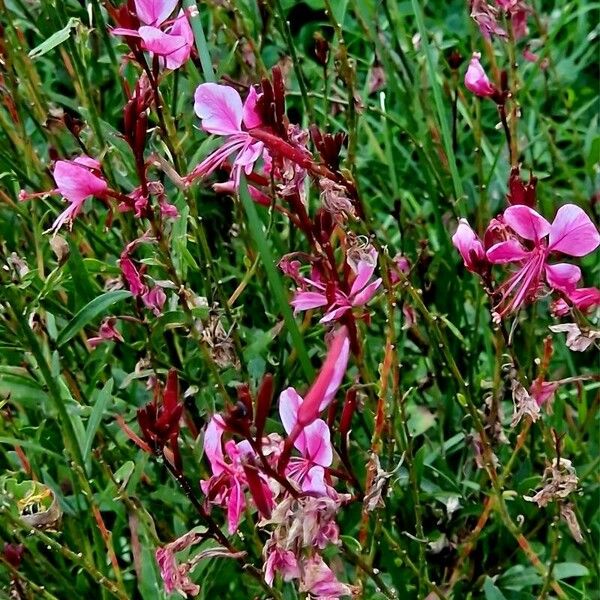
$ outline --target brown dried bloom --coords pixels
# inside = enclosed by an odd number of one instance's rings
[[[364,497],[363,505],[365,512],[370,512],[374,510],[378,507],[383,507],[384,503],[382,499],[382,494],[388,479],[393,475],[393,472],[386,472],[381,467],[379,458],[377,454],[371,452],[371,456],[367,468],[371,484]]]
[[[519,423],[524,416],[529,416],[532,422],[536,422],[540,415],[541,410],[537,402],[517,380],[512,380],[512,391],[514,408],[511,426],[514,427]]]
[[[321,191],[321,199],[324,209],[329,212],[338,223],[342,223],[351,218],[356,218],[355,210],[352,201],[348,198],[346,188],[326,178],[320,178],[319,183]]]
[[[596,330],[584,330],[582,331],[576,323],[565,323],[563,324],[555,325],[548,327],[552,332],[559,333],[566,333],[566,345],[570,350],[575,351],[582,352],[586,350],[596,342],[596,340],[600,341],[600,331]]]
[[[211,355],[216,364],[222,368],[232,366],[237,369],[240,365],[236,353],[234,344],[231,337],[231,333],[232,329],[226,331],[222,324],[220,316],[213,312],[209,317],[206,323],[202,323],[201,330],[202,337],[209,349]]]
[[[563,500],[578,488],[578,478],[570,460],[563,458],[559,459],[554,459],[552,465],[545,469],[542,481],[543,487],[533,496],[524,496],[524,500],[537,503],[539,507],[544,507],[550,502]]]
[[[574,511],[574,503],[566,503],[561,506],[560,511],[561,518],[566,522],[570,532],[572,536],[577,543],[583,543],[583,538],[581,530]]]

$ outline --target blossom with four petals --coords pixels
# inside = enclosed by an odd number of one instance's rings
[[[488,260],[494,264],[516,263],[519,269],[498,288],[501,298],[496,308],[497,316],[503,317],[518,310],[524,303],[535,299],[543,279],[553,289],[568,295],[573,293],[582,273],[578,266],[566,263],[549,264],[549,259],[552,253],[560,253],[575,257],[582,257],[594,251],[600,244],[600,235],[591,220],[581,208],[570,203],[559,208],[552,224],[530,207],[523,205],[514,205],[506,209],[503,215],[503,221],[514,234],[512,238],[495,244],[488,249],[486,255]]]

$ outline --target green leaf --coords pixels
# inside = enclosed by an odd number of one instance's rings
[[[71,17],[66,25],[60,30],[54,33],[41,44],[34,48],[29,53],[29,57],[33,59],[38,58],[47,53],[62,43],[64,43],[70,36],[71,30],[77,26],[80,22],[79,18]]]
[[[577,563],[565,562],[555,564],[553,572],[553,576],[557,579],[564,579],[574,577],[583,577],[589,575],[589,571],[584,565]]]
[[[113,304],[131,296],[131,292],[124,290],[117,290],[107,292],[95,298],[80,310],[66,327],[60,333],[57,340],[57,345],[60,347],[70,340],[82,330],[86,325],[105,312]]]
[[[312,380],[314,373],[302,336],[293,315],[289,304],[286,298],[284,289],[260,220],[253,201],[250,196],[246,180],[242,174],[239,189],[239,196],[247,215],[249,229],[260,254],[273,293],[283,315],[286,327],[289,332],[302,367],[308,380]]]
[[[483,588],[486,600],[507,600],[500,590],[496,587],[493,581],[490,577],[486,577]]]
[[[114,383],[112,377],[105,385],[99,393],[87,424],[82,452],[84,458],[86,461],[91,451],[93,440],[100,424],[102,417],[105,412],[112,395]]]

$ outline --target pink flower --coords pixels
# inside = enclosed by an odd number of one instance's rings
[[[311,597],[317,600],[336,600],[341,597],[353,595],[355,588],[346,584],[341,583],[319,554],[315,554],[302,564],[300,591],[309,593]]]
[[[105,341],[110,341],[110,340],[122,342],[124,341],[121,335],[115,327],[116,323],[116,317],[108,317],[102,321],[98,332],[98,336],[87,339],[89,344],[93,349]]]
[[[189,574],[190,569],[187,563],[179,564],[174,554],[186,549],[201,540],[201,535],[193,532],[189,532],[181,537],[163,547],[157,549],[155,555],[167,594],[177,591],[184,596],[189,595],[196,596],[200,591],[200,587],[191,581]]]
[[[466,268],[470,271],[476,273],[481,273],[483,268],[487,265],[486,255],[481,241],[477,235],[471,228],[467,220],[461,217],[457,230],[452,238],[453,245],[457,248],[460,253]]]
[[[566,294],[573,306],[585,313],[590,312],[600,306],[600,289],[593,287],[585,287],[576,289]],[[552,303],[551,310],[554,315],[559,316],[564,316],[569,312],[570,308],[569,304],[562,298],[561,298]]]
[[[471,17],[477,24],[483,37],[488,40],[494,35],[502,39],[508,38],[506,31],[498,24],[498,9],[490,5],[484,0],[472,0],[471,7]]]
[[[280,547],[275,541],[271,540],[265,545],[264,554],[267,558],[264,564],[264,579],[268,585],[272,585],[275,577],[276,571],[280,573],[284,581],[288,581],[299,578],[300,574],[297,558],[292,551]]]
[[[204,440],[204,452],[211,465],[212,475],[211,479],[200,481],[202,491],[206,494],[210,502],[227,508],[228,530],[231,535],[238,529],[241,515],[246,505],[244,492],[247,487],[247,479],[244,469],[244,457],[255,457],[255,454],[248,441],[245,440],[236,444],[232,439],[223,444],[222,439],[225,425],[219,416],[214,416],[209,423],[206,430]],[[267,482],[262,479],[263,489],[262,495],[270,506],[274,505],[272,494]]]
[[[325,468],[329,467],[333,460],[333,449],[331,444],[329,428],[323,419],[317,419],[310,424],[303,428],[294,442],[294,445],[302,457],[292,457],[287,465],[286,474],[292,479],[298,483],[304,492],[322,495],[326,495],[328,487],[325,483]],[[279,412],[282,423],[287,433],[291,434],[298,421],[298,411],[304,399],[291,387],[282,392],[279,399]]]
[[[182,563],[178,562],[175,554],[183,551],[200,542],[204,539],[203,535],[192,530],[165,546],[157,549],[155,555],[164,584],[166,593],[169,594],[175,591],[185,597],[199,595],[200,587],[191,581],[189,574],[196,567],[200,561],[217,557],[234,558],[242,558],[246,552],[231,552],[226,548],[219,546],[212,547],[201,551],[188,560]]]
[[[328,294],[327,285],[315,276],[311,279],[306,278],[302,281],[316,291],[300,290],[296,292],[290,304],[294,307],[295,312],[312,309],[323,306],[327,307],[327,313],[320,319],[319,323],[325,323],[340,319],[344,314],[353,308],[366,304],[372,299],[382,282],[381,278],[371,281],[377,262],[377,254],[374,259],[360,260],[357,266],[356,275],[348,293],[343,292],[336,284],[333,294]]]
[[[156,285],[141,295],[144,304],[148,309],[152,310],[156,317],[162,314],[163,307],[166,300],[166,295],[161,286]]]
[[[549,264],[548,260],[551,253],[556,252],[576,257],[584,256],[595,250],[600,244],[600,236],[595,226],[583,210],[569,203],[559,209],[552,224],[534,210],[524,205],[511,206],[504,212],[503,221],[514,233],[516,237],[494,244],[487,252],[487,258],[493,264],[518,263],[519,269],[497,289],[502,298],[495,309],[499,317],[503,317],[518,310],[525,302],[534,300],[543,277],[551,289],[571,294],[582,275],[579,267],[567,263]],[[524,240],[525,246],[518,238]]]
[[[472,57],[464,79],[465,86],[472,92],[477,95],[483,97],[491,97],[497,94],[497,88],[491,83],[479,61],[482,54],[475,52]]]
[[[529,391],[530,395],[540,407],[547,403],[551,403],[555,392],[559,386],[559,382],[553,381],[548,382],[546,381],[541,381],[536,379],[533,383]]]
[[[187,178],[188,183],[196,178],[207,176],[224,163],[229,156],[234,155],[231,178],[237,190],[242,171],[249,175],[252,171],[255,163],[264,153],[264,143],[255,140],[247,131],[261,125],[261,118],[256,107],[259,96],[252,86],[244,104],[237,91],[231,87],[212,83],[203,83],[196,88],[194,110],[202,122],[201,126],[206,132],[226,137],[222,146],[202,161]]]
[[[147,288],[142,281],[140,274],[133,262],[126,253],[122,253],[119,263],[120,269],[130,291],[136,297],[141,296],[147,292]]]
[[[143,49],[157,56],[161,57],[166,68],[172,70],[178,69],[189,60],[194,42],[194,36],[187,17],[184,12],[180,11],[177,17],[171,21],[166,21],[177,5],[177,0],[135,0],[136,13],[140,21],[145,24],[136,29],[116,28],[112,30],[112,34],[137,38],[141,39]]]
[[[58,193],[71,203],[69,207],[58,216],[49,230],[55,233],[65,224],[71,226],[73,221],[82,209],[85,201],[89,198],[94,196],[104,198],[108,190],[108,185],[101,172],[101,164],[88,156],[84,155],[69,161],[60,160],[55,163],[53,175],[58,188],[49,192],[30,194],[23,191],[20,194],[20,200],[25,200],[48,193]]]

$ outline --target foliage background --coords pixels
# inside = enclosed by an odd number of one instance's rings
[[[446,584],[458,569],[453,598],[529,599],[548,592],[546,582],[518,548],[514,535],[494,512],[467,557],[463,554],[490,490],[486,476],[473,464],[472,421],[460,405],[460,387],[446,360],[452,356],[478,408],[488,393],[500,393],[509,443],[496,449],[501,466],[508,463],[518,432],[510,429],[511,402],[505,356],[490,322],[489,307],[475,277],[465,271],[450,243],[451,222],[464,215],[480,227],[504,207],[509,163],[494,104],[475,99],[461,85],[466,63],[454,72],[445,59],[453,49],[466,58],[483,43],[465,2],[406,2],[358,0],[290,2],[200,2],[200,13],[216,75],[251,84],[279,63],[286,72],[290,121],[350,133],[346,166],[354,175],[380,245],[406,254],[415,265],[410,279],[430,313],[407,331],[395,316],[401,379],[392,402],[407,394],[402,410],[393,410],[393,433],[398,439],[381,460],[390,471],[406,456],[393,478],[386,506],[360,551],[402,597],[417,597],[420,589],[413,567],[425,559],[430,581]],[[0,337],[0,462],[8,477],[39,480],[54,490],[64,514],[57,532],[29,534],[6,508],[0,516],[0,536],[7,542],[24,542],[27,550],[19,572],[37,598],[40,585],[56,598],[112,593],[99,579],[114,581],[122,597],[157,598],[164,594],[153,556],[156,545],[171,540],[196,524],[192,508],[161,465],[139,451],[114,422],[119,414],[129,423],[150,397],[144,386],[146,376],[175,367],[189,390],[186,406],[200,423],[224,404],[201,347],[188,333],[189,317],[179,308],[174,293],[162,317],[122,323],[123,344],[105,344],[91,351],[85,342],[106,314],[139,316],[129,299],[105,291],[107,280],[119,277],[118,256],[139,226],[130,215],[119,215],[111,227],[105,227],[106,209],[95,201],[65,237],[69,256],[58,261],[46,231],[60,204],[56,197],[18,203],[19,189],[51,190],[50,161],[82,151],[64,121],[76,127],[91,156],[102,156],[107,174],[117,187],[129,192],[137,181],[132,156],[122,137],[123,78],[132,85],[136,78],[135,66],[120,61],[127,48],[107,34],[107,14],[100,2],[0,0],[0,233],[2,269]],[[556,3],[534,1],[529,33],[551,65],[546,72],[519,59],[520,159],[538,178],[539,211],[550,217],[563,202],[577,203],[598,218],[597,3],[584,1]],[[569,598],[597,598],[598,496],[597,383],[562,387],[542,426],[534,426],[507,477],[504,494],[510,515],[544,565],[550,565]],[[165,178],[169,196],[182,212],[168,239],[174,262],[187,288],[223,307],[243,280],[247,286],[223,318],[240,348],[241,369],[222,368],[217,381],[232,393],[240,380],[256,384],[267,370],[276,376],[276,389],[310,384],[298,363],[240,204],[213,192],[208,183],[194,187],[187,199]],[[198,130],[192,107],[193,89],[203,78],[197,59],[162,81],[166,114],[176,142],[173,157],[153,115],[151,149],[188,173],[215,143]],[[550,429],[562,436],[562,455],[573,461],[582,487],[575,504],[586,542],[576,545],[552,505],[542,510],[522,499],[538,486],[545,465],[556,455]],[[260,596],[260,588],[232,562],[216,560],[203,563],[195,572],[202,598]],[[549,322],[547,303],[540,302],[520,317],[512,348],[526,376],[533,378]],[[373,308],[362,369],[375,387],[384,352],[386,309],[384,297]],[[550,370],[553,379],[597,371],[597,354],[572,354],[558,337]],[[352,452],[358,477],[363,480],[375,405],[368,398],[353,431]],[[280,215],[261,212],[275,257],[296,249],[303,243]],[[183,450],[187,476],[194,482],[206,474],[200,444],[187,431]],[[305,320],[301,332],[315,368],[323,354],[322,329]],[[350,508],[340,515],[341,528],[352,548],[360,526],[359,510]],[[315,31],[332,42],[332,58],[324,71],[314,58]],[[158,279],[168,278],[160,256],[141,248],[148,270]],[[304,105],[292,53],[302,67],[311,111]],[[83,464],[70,463],[65,452],[72,445],[71,431],[82,452]],[[354,74],[348,77],[339,56],[341,32]],[[592,255],[583,264],[588,282],[597,281],[597,263]],[[441,123],[450,131],[456,122],[456,144],[450,154]],[[369,83],[383,72],[385,83],[379,92],[369,93]],[[93,511],[99,511],[110,534],[103,541]],[[503,45],[494,46],[499,66],[510,65]],[[350,79],[359,105],[356,115],[348,107]],[[12,570],[3,562],[0,578],[8,589]],[[258,555],[250,528],[244,532],[250,552]],[[366,580],[364,597],[379,597],[373,583]],[[415,531],[415,512],[419,513],[426,542]],[[346,560],[346,581],[361,576]],[[27,264],[27,273],[14,268],[14,253]],[[120,568],[107,560],[107,543]],[[457,98],[456,120],[451,119],[454,94]],[[208,309],[194,316],[208,320]]]

